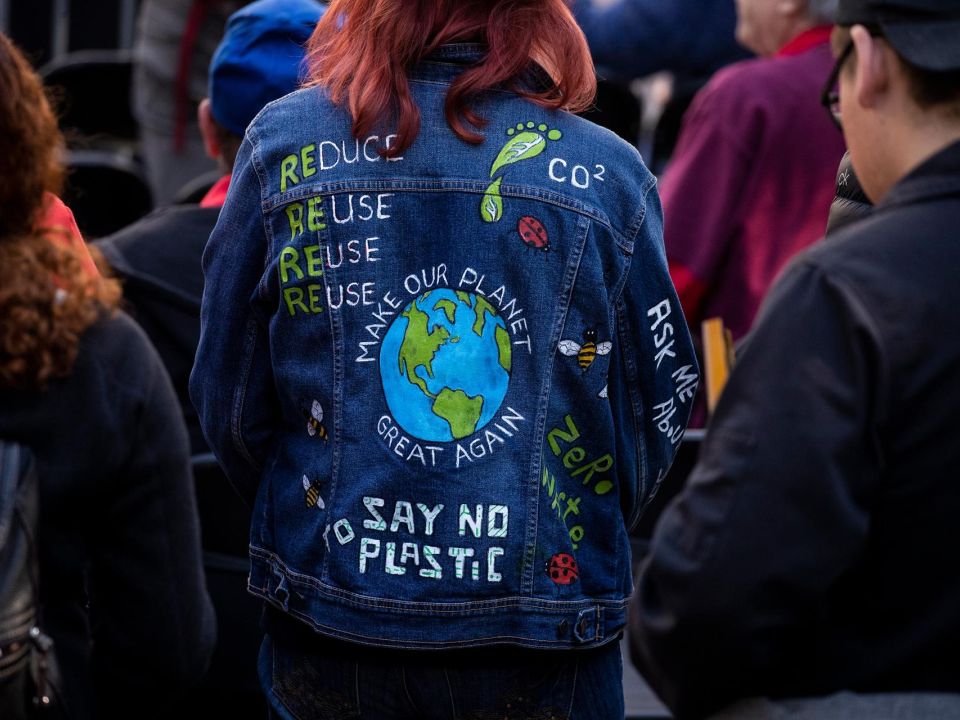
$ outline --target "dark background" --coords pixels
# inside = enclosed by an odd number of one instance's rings
[[[135,18],[139,0],[72,0],[59,2],[55,0],[0,0],[0,27],[25,51],[36,67],[42,66],[59,53],[87,49],[108,49],[131,47]],[[65,21],[58,23],[54,21],[59,11],[66,10]]]

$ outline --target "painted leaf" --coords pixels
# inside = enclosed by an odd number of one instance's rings
[[[489,186],[485,194],[481,203],[481,215],[484,221],[490,223],[499,221],[503,214],[503,202],[500,193],[500,185],[503,178],[499,178]]]
[[[604,480],[599,482],[595,485],[594,490],[597,495],[603,495],[611,491],[614,487],[613,483],[607,480]]]
[[[495,160],[490,171],[491,178],[501,167],[532,158],[540,154],[546,148],[546,141],[543,136],[535,132],[526,131],[520,133],[504,146]]]

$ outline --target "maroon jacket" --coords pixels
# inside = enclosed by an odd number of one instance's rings
[[[843,138],[819,103],[819,93],[833,62],[828,43],[829,28],[823,27],[804,32],[786,45],[776,57],[743,61],[721,70],[697,96],[687,114],[677,148],[662,183],[666,246],[672,274],[690,326],[696,330],[703,319],[721,316],[736,340],[748,331],[761,300],[780,269],[791,256],[822,237],[834,192],[834,178],[844,150]]]

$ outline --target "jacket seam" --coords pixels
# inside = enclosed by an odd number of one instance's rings
[[[333,309],[328,306],[327,319],[330,328],[333,372],[331,398],[333,445],[330,466],[330,485],[329,496],[330,508],[335,507],[338,497],[337,495],[341,480],[341,464],[343,455],[342,440],[343,429],[342,425],[343,411],[343,387],[345,380],[346,347],[344,343],[343,307]],[[325,288],[339,285],[338,268],[328,264],[323,269],[323,280]],[[329,225],[326,229],[317,231],[316,238],[318,244],[329,249],[331,243]],[[322,577],[328,577],[331,554],[328,549],[323,555],[321,570]]]
[[[645,183],[641,189],[641,201],[639,209],[627,227],[625,234],[625,238],[629,243],[630,247],[628,251],[632,252],[636,237],[644,222],[647,208],[647,197],[649,193],[657,184],[657,180],[655,176],[650,174]]]
[[[526,607],[549,613],[565,614],[576,608],[601,606],[616,610],[627,606],[628,598],[612,599],[584,598],[576,600],[554,600],[518,595],[504,597],[491,600],[444,603],[404,601],[361,595],[332,586],[313,576],[298,572],[290,568],[276,553],[251,545],[250,550],[251,557],[278,568],[293,582],[308,586],[327,598],[337,600],[355,606],[386,612],[401,612],[426,616],[439,614],[454,615],[478,615],[502,609]],[[251,592],[273,599],[265,589],[253,584],[251,579],[247,586]]]
[[[618,298],[616,305],[617,325],[623,353],[624,364],[628,380],[627,389],[631,411],[630,415],[633,426],[633,438],[635,439],[637,464],[636,493],[630,513],[625,519],[628,533],[636,525],[642,512],[644,498],[649,478],[647,476],[647,456],[646,437],[642,430],[644,422],[642,398],[637,397],[640,381],[634,359],[635,355],[633,339],[628,326],[624,319],[626,310],[622,298]]]
[[[451,180],[418,180],[410,178],[392,178],[388,180],[341,180],[307,185],[302,184],[284,193],[261,198],[262,215],[273,212],[294,202],[320,195],[326,196],[351,192],[418,192],[451,193],[463,192],[483,196],[490,185],[480,180],[463,179]],[[562,194],[531,185],[503,184],[500,189],[501,196],[522,199],[535,199],[588,217],[599,222],[613,233],[618,244],[627,252],[633,252],[633,239],[643,222],[647,202],[642,202],[641,209],[631,225],[637,225],[627,234],[615,227],[608,216],[602,210]],[[648,182],[643,194],[643,199],[656,181]]]
[[[582,226],[580,241],[575,247],[576,261],[573,267],[568,266],[566,271],[570,278],[565,277],[562,292],[563,304],[558,306],[558,314],[553,326],[553,332],[549,339],[550,357],[550,371],[546,372],[541,391],[536,424],[533,437],[538,439],[538,445],[532,457],[529,480],[534,483],[535,492],[531,493],[529,516],[533,528],[525,539],[524,568],[521,579],[521,590],[532,595],[534,583],[536,539],[539,534],[539,517],[541,490],[541,476],[543,472],[544,442],[546,435],[546,420],[556,367],[557,351],[563,332],[582,260],[584,249],[589,237],[590,222],[582,217],[577,224]],[[573,263],[573,255],[567,263]]]
[[[250,465],[255,470],[259,472],[263,467],[253,456],[246,444],[243,432],[243,416],[250,375],[256,350],[258,330],[256,319],[251,311],[247,321],[247,336],[244,348],[244,355],[240,360],[240,374],[238,385],[234,393],[233,417],[231,423],[231,433],[236,450]],[[259,157],[259,141],[255,129],[250,128],[248,135],[251,145],[251,159],[260,188],[261,198],[264,192],[262,174],[265,170]],[[272,242],[266,218],[261,210],[260,217],[265,236],[265,255],[262,266],[266,266],[267,259],[270,255]],[[263,271],[257,285],[257,294],[263,296]]]
[[[256,471],[261,470],[261,464],[254,459],[245,442],[242,429],[244,407],[257,339],[256,319],[251,316],[247,322],[247,341],[244,347],[245,351],[241,361],[241,373],[237,387],[234,392],[233,416],[231,422],[231,432],[236,450]],[[245,350],[249,347],[249,351]]]
[[[467,640],[422,640],[406,639],[386,644],[389,647],[456,648],[476,647],[496,644],[511,643],[529,647],[545,647],[556,646],[565,649],[569,648],[569,642],[560,640],[536,639],[528,636],[508,635],[493,635]],[[293,608],[286,609],[273,598],[255,588],[250,588],[251,593],[290,615],[296,617],[317,631],[324,631],[334,637],[351,640],[364,644],[384,647],[384,638],[353,632],[318,622],[314,617],[300,612]],[[609,639],[592,647],[601,647],[615,640]],[[626,610],[626,602],[623,607],[617,609]]]

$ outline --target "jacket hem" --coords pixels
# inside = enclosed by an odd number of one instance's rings
[[[616,600],[591,598],[563,601],[517,596],[470,602],[411,602],[365,596],[326,585],[317,579],[291,570],[274,554],[258,548],[251,548],[251,572],[248,587],[249,592],[308,625],[321,634],[360,644],[406,649],[447,649],[502,644],[551,649],[595,648],[616,640],[625,626],[627,598]]]

